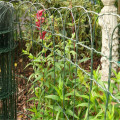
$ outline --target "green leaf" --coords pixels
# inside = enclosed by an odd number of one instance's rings
[[[56,120],[59,120],[60,111],[59,111],[56,116]]]
[[[74,91],[66,94],[65,93],[66,98],[68,96],[70,96],[74,95]]]
[[[96,117],[92,119],[95,120],[96,120],[98,116],[99,117],[103,115],[101,115],[103,112],[103,110],[99,110],[101,111],[95,116]]]
[[[89,96],[87,95],[75,95],[86,99],[89,99]]]
[[[56,95],[48,95],[44,97],[55,100],[60,101],[60,98]]]
[[[58,112],[60,112],[58,111],[62,112],[62,109],[58,106],[54,106],[54,110]],[[51,105],[47,106],[47,107],[52,109],[53,111],[53,105]]]
[[[75,118],[79,119],[77,115],[74,113],[74,116],[73,114],[73,110],[72,112],[69,108],[66,112],[68,115],[72,116],[76,117]]]
[[[75,96],[80,97],[87,99],[89,99],[89,96],[87,95],[80,95],[76,89],[75,92]],[[74,95],[74,91],[70,92],[72,93],[68,93],[65,95],[66,97],[72,95],[70,96]]]
[[[87,120],[88,113],[88,109],[87,108],[86,113],[84,119],[85,120]]]
[[[70,51],[70,52],[75,58],[76,52],[75,51]]]
[[[80,63],[88,61],[90,58],[83,58],[84,59],[80,60]]]
[[[72,39],[76,38],[75,37],[75,31],[72,35]]]
[[[56,63],[55,66],[57,69],[61,70],[61,68],[60,64]]]
[[[52,85],[51,85],[56,91],[58,94],[60,98],[62,94],[60,90],[56,87]]]
[[[59,90],[62,90],[63,88],[63,82],[60,76],[59,81]]]
[[[43,75],[39,75],[32,83],[34,83],[41,80],[42,76]]]
[[[113,68],[112,70],[116,77],[117,77],[117,74],[115,70]]]
[[[80,106],[84,107],[88,107],[88,103],[83,103],[79,104],[75,107],[82,107]]]

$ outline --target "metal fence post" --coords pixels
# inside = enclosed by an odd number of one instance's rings
[[[101,64],[102,68],[101,72],[102,74],[102,78],[100,78],[104,81],[107,81],[108,79],[109,73],[110,57],[110,44],[112,44],[112,61],[113,60],[117,62],[118,60],[118,37],[117,39],[118,35],[118,30],[116,29],[113,36],[113,39],[111,39],[114,28],[117,26],[117,16],[112,15],[109,13],[113,13],[117,14],[117,9],[114,5],[114,4],[116,0],[102,0],[104,6],[103,9],[102,9],[100,14],[102,15],[103,14],[107,14],[102,16],[99,19],[99,23],[102,29],[102,47],[101,52],[107,57],[102,56],[101,59]],[[112,69],[117,70],[117,64],[113,63],[112,64]],[[112,43],[111,42],[112,40]]]

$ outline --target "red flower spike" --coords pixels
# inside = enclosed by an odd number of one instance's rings
[[[37,28],[41,26],[39,25],[42,24],[45,20],[45,18],[41,17],[40,20],[37,21],[36,24],[37,29],[39,30],[39,28]]]
[[[39,22],[40,20],[40,24],[41,23],[45,22],[45,18],[44,17],[40,17]]]
[[[43,14],[44,10],[39,10],[36,15],[37,23],[36,21],[36,26],[39,31],[39,27],[41,26],[41,24],[45,22],[45,18],[40,16],[44,15]],[[45,31],[43,31],[41,36],[41,32],[39,32],[40,38],[40,39],[44,39],[47,32]]]
[[[47,32],[45,31],[43,31],[41,36],[41,33],[39,33],[40,35],[40,39],[44,39]]]
[[[45,10],[39,10],[36,15],[37,19],[39,20],[42,15],[44,11]]]
[[[38,22],[40,21],[36,22],[36,26],[38,30],[40,29],[37,27],[40,27],[40,22]]]

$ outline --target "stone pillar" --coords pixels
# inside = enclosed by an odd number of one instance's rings
[[[110,43],[113,30],[117,25],[117,16],[109,15],[104,15],[100,17],[99,20],[99,25],[101,26],[102,30],[102,47],[101,52],[106,56],[109,58],[110,49],[109,48],[109,43]],[[102,1],[104,6],[103,9],[102,9],[100,14],[109,13],[117,13],[117,9],[114,5],[114,4],[116,0],[100,0]],[[108,80],[109,70],[109,59],[106,58],[102,56],[101,59],[101,64],[102,68],[101,72],[102,76],[101,75],[101,80],[106,81]],[[112,58],[114,61],[118,61],[118,44],[119,44],[117,36],[118,36],[118,31],[116,28],[116,30],[113,37],[112,46]],[[114,63],[112,63],[112,69],[117,70],[117,65]]]

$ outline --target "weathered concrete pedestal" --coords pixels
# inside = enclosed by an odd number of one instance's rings
[[[117,8],[114,6],[115,0],[102,0],[102,1],[104,5],[103,9],[102,9],[100,14],[106,14],[99,17],[99,25],[101,26],[102,30],[102,47],[101,52],[107,57],[102,56],[101,59],[101,64],[102,68],[101,73],[102,74],[101,79],[102,81],[106,81],[108,80],[109,72],[109,66],[110,62],[109,60],[110,50],[110,46],[109,46],[111,42],[112,34],[114,29],[117,25],[117,16],[116,16],[109,14],[106,13],[117,13]],[[118,44],[119,44],[118,40],[117,36],[118,38],[118,30],[116,29],[113,36],[112,45],[112,57],[113,61],[118,61]],[[113,63],[112,64],[112,69],[117,70],[117,64]]]

